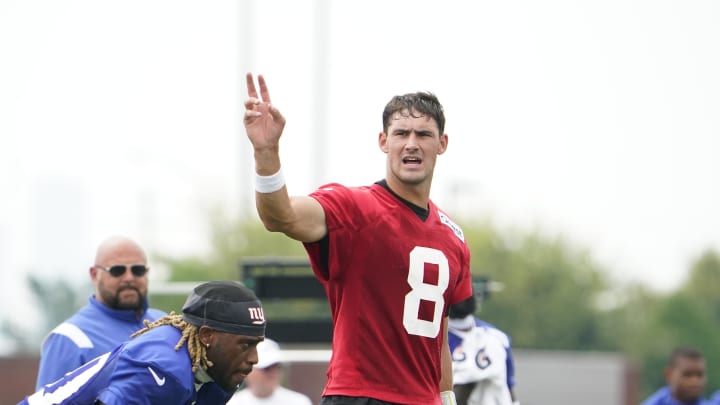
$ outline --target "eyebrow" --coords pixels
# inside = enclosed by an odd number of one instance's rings
[[[423,135],[434,135],[434,131],[430,129],[411,129],[403,127],[397,127],[399,128],[394,128],[391,133],[407,133],[413,131],[418,134]]]

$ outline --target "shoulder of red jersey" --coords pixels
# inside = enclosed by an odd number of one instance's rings
[[[369,191],[373,186],[356,186],[350,187],[342,184],[336,183],[329,183],[321,186],[312,193],[310,194],[323,193],[323,194],[330,193],[341,193],[351,195],[349,194],[361,193]]]
[[[456,236],[463,242],[465,243],[464,234],[461,228],[456,223],[452,221],[448,215],[441,210],[437,208],[437,213],[441,223],[449,227]]]
[[[337,183],[329,183],[323,185],[318,188],[318,191],[327,191],[342,190],[347,189],[347,187],[341,184]]]

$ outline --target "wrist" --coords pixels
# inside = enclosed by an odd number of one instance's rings
[[[452,391],[444,391],[440,393],[440,397],[442,405],[457,405],[457,403],[454,392]]]
[[[267,176],[263,176],[255,173],[255,190],[259,193],[271,193],[281,190],[285,185],[285,181],[283,173],[281,167],[277,172],[271,175]]]

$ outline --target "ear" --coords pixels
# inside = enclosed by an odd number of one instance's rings
[[[215,330],[207,326],[204,325],[199,328],[198,333],[200,341],[206,347],[209,343],[211,346],[214,342],[215,332]]]
[[[89,268],[89,273],[91,280],[93,283],[93,284],[97,281],[98,277],[98,269],[93,266]]]
[[[669,366],[667,366],[663,369],[663,373],[664,379],[667,384],[670,384],[673,369]]]
[[[378,136],[378,143],[379,147],[384,153],[388,153],[387,140],[387,136],[384,132],[380,132]]]
[[[446,151],[448,144],[449,138],[447,134],[442,134],[440,137],[440,142],[438,152],[439,155],[444,153]]]

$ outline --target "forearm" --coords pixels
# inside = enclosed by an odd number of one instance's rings
[[[259,215],[266,229],[272,232],[281,232],[293,239],[303,242],[314,242],[323,238],[327,232],[324,210],[316,200],[307,196],[288,196],[286,188],[273,193],[262,193],[256,192],[256,204]]]
[[[448,342],[448,337],[447,326],[448,318],[446,317],[443,322],[443,342],[441,356],[441,370],[440,391],[452,391],[453,389],[452,360]]]
[[[288,225],[294,221],[294,214],[290,200],[287,192],[287,188],[284,184],[278,189],[271,192],[264,190],[256,183],[256,190],[255,195],[257,212],[266,229],[270,231],[278,231],[283,232]]]
[[[453,376],[451,352],[450,353],[448,338],[448,316],[443,319],[442,335],[443,343],[441,353],[441,378],[439,388],[441,393],[440,397],[442,405],[458,405],[453,390]]]
[[[290,237],[302,242],[313,242],[322,238],[326,232],[324,210],[316,200],[306,196],[289,196],[276,150],[261,152],[256,150],[255,154],[256,164],[255,182],[256,198],[256,206],[258,214],[266,229],[272,232],[281,232]]]
[[[294,221],[294,215],[285,184],[285,179],[282,171],[277,144],[273,147],[254,150],[255,165],[255,183],[256,207],[260,218],[266,228],[270,231],[284,232],[288,225]]]

